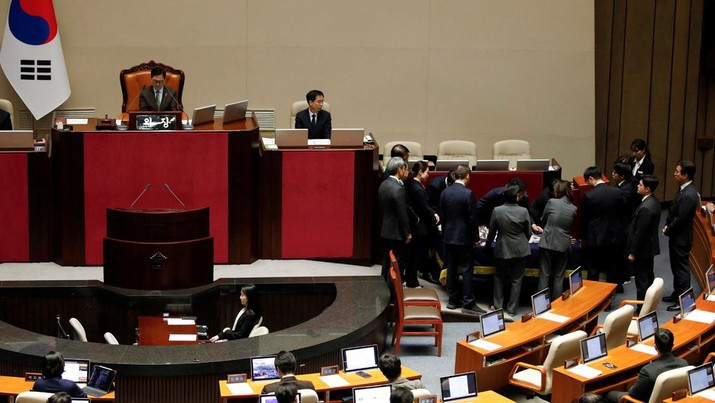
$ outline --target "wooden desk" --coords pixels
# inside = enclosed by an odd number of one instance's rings
[[[711,400],[699,395],[688,395],[688,396],[680,400],[678,400],[678,402],[683,403],[712,403],[712,400]],[[663,401],[665,403],[673,403],[673,399],[672,398],[668,398]]]
[[[11,401],[20,393],[31,390],[34,383],[33,381],[28,382],[22,377],[0,376],[0,396],[7,396],[11,397]],[[110,393],[100,397],[93,397],[89,396],[90,400],[95,401],[115,401],[115,392],[111,391]]]
[[[162,317],[139,317],[139,344],[144,346],[149,345],[157,346],[176,345],[190,345],[199,344],[198,338],[192,341],[169,341],[170,334],[192,335],[197,336],[197,329],[195,324],[189,325],[169,325],[167,319]]]
[[[477,371],[479,379],[478,386],[479,390],[497,390],[508,385],[508,375],[515,363],[519,361],[536,364],[542,362],[548,350],[547,335],[564,334],[580,329],[589,332],[596,324],[599,314],[610,304],[615,292],[616,284],[584,280],[584,288],[566,301],[559,299],[553,302],[551,312],[569,317],[568,322],[560,323],[538,318],[525,322],[514,322],[506,326],[506,331],[487,338],[490,342],[503,346],[497,350],[489,351],[478,348],[462,340],[457,342],[455,364],[455,373],[470,371]]]
[[[476,398],[464,399],[456,400],[450,403],[505,403],[514,402],[513,400],[509,399],[502,395],[494,391],[489,390],[487,391],[480,391]],[[443,400],[439,399],[440,403]]]
[[[554,370],[552,388],[553,388],[552,403],[567,403],[576,402],[581,394],[588,392],[600,394],[609,390],[625,390],[636,378],[641,367],[657,357],[630,349],[623,345],[609,352],[607,357],[590,362],[588,366],[601,371],[601,375],[592,379],[587,379],[566,370],[563,366]],[[673,354],[683,358],[691,364],[699,363],[709,351],[709,346],[715,338],[715,324],[706,324],[684,320],[674,323],[671,319],[661,327],[672,330],[674,337]],[[715,302],[703,301],[700,296],[696,302],[698,309],[715,312]],[[615,365],[616,369],[610,369],[603,366],[603,362],[609,362]],[[651,339],[645,343],[651,345],[655,342]]]

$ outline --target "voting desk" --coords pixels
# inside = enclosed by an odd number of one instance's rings
[[[493,351],[484,350],[462,339],[456,343],[455,373],[470,371],[476,371],[479,380],[478,385],[479,390],[498,390],[508,385],[508,376],[514,364],[519,361],[534,364],[540,364],[548,351],[550,336],[564,334],[577,330],[591,331],[597,323],[598,317],[610,304],[615,292],[616,284],[584,280],[583,288],[565,301],[558,299],[552,302],[552,308],[549,312],[568,317],[566,322],[560,323],[536,317],[526,322],[518,321],[507,325],[505,331],[489,337],[485,340],[501,346]]]
[[[0,376],[0,396],[6,396],[13,400],[20,393],[31,390],[32,386],[34,385],[34,381],[26,381],[24,377],[4,376]],[[99,397],[88,396],[91,401],[108,401],[113,402],[115,399],[115,393],[113,389],[106,395]]]

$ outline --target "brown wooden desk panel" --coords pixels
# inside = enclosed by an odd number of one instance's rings
[[[503,346],[498,349],[490,352],[471,345],[464,340],[458,341],[455,362],[455,373],[470,371],[477,371],[479,379],[478,386],[479,390],[498,390],[508,384],[508,375],[515,363],[519,361],[536,364],[543,360],[547,351],[546,336],[554,334],[565,334],[582,328],[588,332],[595,326],[599,314],[611,303],[615,290],[615,284],[585,280],[584,288],[566,301],[559,299],[553,302],[551,312],[569,317],[567,322],[559,323],[538,318],[525,322],[516,322],[507,325],[506,331],[489,337],[487,341]]]
[[[170,334],[197,335],[197,330],[196,325],[168,325],[167,318],[159,317],[139,317],[139,323],[138,327],[139,333],[139,345],[165,346],[170,345],[186,345],[199,344],[198,338],[194,341],[169,341]]]
[[[693,395],[695,396],[688,395],[688,396],[680,400],[678,400],[678,402],[683,403],[712,403],[712,400],[711,400],[699,395]],[[668,398],[663,401],[663,403],[673,403],[673,399],[672,398]]]
[[[34,383],[33,381],[28,382],[22,377],[4,376],[0,376],[0,396],[9,396],[14,397],[23,392],[31,390]],[[115,392],[111,391],[110,393],[100,397],[90,397],[91,401],[115,401]]]

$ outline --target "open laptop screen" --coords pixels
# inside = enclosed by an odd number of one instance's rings
[[[375,345],[361,346],[360,347],[346,348],[342,349],[343,371],[348,372],[369,369],[373,369],[378,367],[378,348],[376,344]]]
[[[581,352],[583,363],[587,363],[594,360],[607,356],[606,335],[602,333],[587,338],[580,341]]]
[[[117,371],[113,369],[99,365],[93,365],[92,367],[91,376],[90,376],[87,384],[87,388],[91,388],[95,389],[104,393],[108,393],[111,388],[115,378]]]
[[[638,319],[638,327],[639,337],[641,341],[643,341],[653,336],[659,328],[656,311],[653,311]]]
[[[459,165],[465,165],[469,166],[469,160],[437,160],[435,164],[435,171],[450,171],[454,169]]]
[[[482,328],[482,334],[484,338],[502,331],[505,330],[504,316],[502,308],[492,312],[480,315],[480,321]]]
[[[70,380],[76,383],[81,387],[85,386],[88,380],[89,371],[90,365],[90,361],[85,359],[78,359],[68,358],[64,360],[64,371],[61,378],[65,379]]]
[[[382,385],[366,387],[361,387],[353,388],[353,403],[384,403],[389,402],[392,389],[392,387],[390,384]]]
[[[272,380],[280,378],[278,374],[277,370],[274,364],[275,356],[271,355],[272,356],[263,356],[251,357],[250,361],[251,367],[251,378],[253,381]]]
[[[264,394],[259,396],[259,403],[277,403],[277,399],[275,394]],[[299,391],[296,396],[295,403],[301,403],[301,396]],[[74,397],[73,400],[74,402]]]
[[[715,265],[711,264],[705,275],[707,283],[708,293],[708,295],[714,294],[715,290]]]
[[[715,386],[715,378],[713,372],[713,363],[706,363],[688,371],[688,384],[691,396],[692,395]]]
[[[476,171],[509,171],[509,160],[476,160]]]
[[[440,379],[442,401],[445,402],[459,399],[475,397],[477,396],[477,389],[476,372],[468,372],[450,376],[442,377]]]
[[[695,297],[694,292],[692,288],[690,288],[679,296],[679,300],[681,312],[681,316],[684,318],[688,313],[693,311],[696,309],[695,302]]]
[[[570,292],[572,296],[581,289],[583,285],[581,266],[579,266],[570,273],[569,278]]]
[[[548,287],[531,296],[533,315],[537,316],[551,309],[550,292]]]

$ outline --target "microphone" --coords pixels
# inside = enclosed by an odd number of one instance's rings
[[[151,184],[149,183],[147,183],[144,188],[138,196],[131,204],[128,209],[131,210],[133,207],[148,189],[150,188]]]
[[[59,314],[56,315],[57,327],[57,338],[60,338],[69,339],[69,336],[63,328],[61,324],[60,318],[61,318]]]
[[[186,209],[186,206],[179,198],[171,189],[167,183],[164,183],[164,187],[168,190],[179,203]]]
[[[176,102],[177,106],[177,107],[182,114],[182,117],[178,120],[183,120],[183,115],[187,115],[187,123],[188,121],[188,114],[186,114],[182,106],[172,92],[167,89],[168,87],[165,86],[165,90],[164,92],[168,93],[172,99]],[[187,125],[186,129],[191,129],[194,127],[191,125]]]

